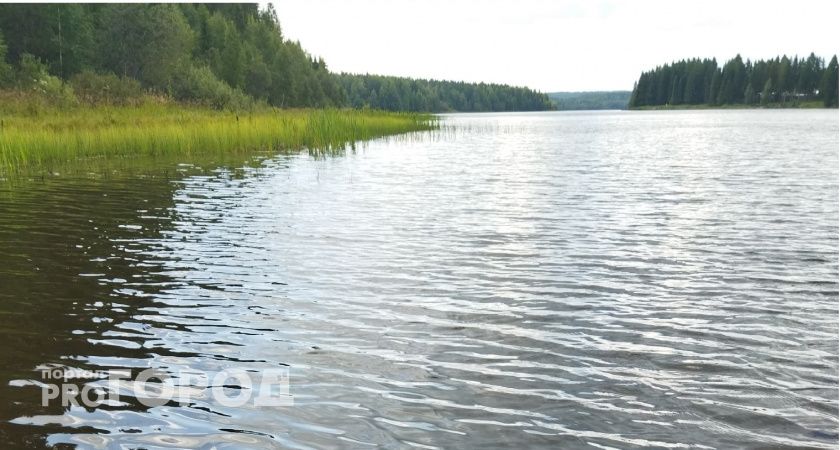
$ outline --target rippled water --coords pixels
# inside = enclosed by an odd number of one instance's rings
[[[0,336],[4,345],[0,367],[0,440],[11,448],[74,444],[84,448],[483,447],[643,448],[838,447],[838,120],[837,111],[702,111],[454,115],[445,117],[443,132],[375,142],[344,156],[316,160],[305,154],[270,158],[250,168],[217,168],[211,164],[150,169],[142,173],[38,178],[0,185]],[[144,406],[134,400],[97,408],[41,406],[39,366],[93,369],[157,368],[167,372],[289,368],[293,407],[227,407],[207,395],[188,405]]]

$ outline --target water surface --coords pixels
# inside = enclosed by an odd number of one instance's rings
[[[836,448],[838,427],[838,112],[817,110],[552,113],[450,115],[441,132],[377,141],[340,157],[314,158],[306,154],[278,156],[245,167],[242,163],[158,164],[142,171],[39,177],[0,184],[0,336],[4,344],[0,376],[0,441],[13,448],[74,444],[82,448],[405,448],[553,447],[572,448]],[[147,407],[134,401],[92,409],[41,405],[39,366],[92,369],[157,368],[167,372],[289,368],[294,406],[229,408],[207,396],[190,404]]]

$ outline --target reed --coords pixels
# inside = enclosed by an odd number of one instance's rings
[[[244,113],[227,112],[174,104],[146,104],[132,107],[107,106],[65,109],[39,109],[33,112],[0,110],[0,171],[17,172],[29,168],[89,158],[112,158],[128,156],[191,155],[250,151],[254,150],[287,151],[302,149],[327,152],[373,138],[413,131],[434,129],[437,125],[435,118],[430,115],[362,110],[283,110],[264,108]]]

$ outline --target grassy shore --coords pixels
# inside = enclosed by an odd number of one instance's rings
[[[108,106],[61,108],[53,107],[27,109],[8,103],[0,103],[0,172],[15,172],[34,167],[68,162],[81,159],[168,155],[182,155],[239,152],[254,150],[338,149],[357,142],[382,136],[436,128],[436,119],[430,115],[361,110],[320,109],[316,110],[281,110],[265,107],[246,112],[224,112],[196,106],[188,106],[169,103],[148,103],[138,106]]]
[[[733,104],[719,105],[698,104],[670,105],[642,106],[628,108],[631,110],[647,111],[658,110],[701,110],[724,109],[824,109],[826,108],[821,100],[810,101],[779,103],[771,103],[764,105]]]

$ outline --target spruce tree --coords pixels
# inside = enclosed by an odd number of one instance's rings
[[[827,66],[823,75],[821,86],[821,96],[823,99],[824,106],[838,108],[838,62],[836,54]]]

